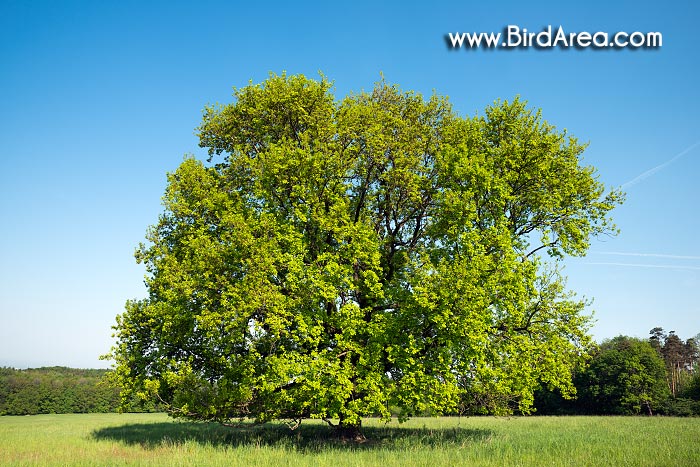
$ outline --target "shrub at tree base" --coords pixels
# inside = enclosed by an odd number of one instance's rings
[[[259,420],[316,418],[339,424],[345,436],[359,436],[362,416],[391,417],[389,407],[399,408],[401,420],[413,414],[476,410],[499,413],[530,408],[534,388],[543,383],[571,394],[571,371],[590,347],[584,303],[565,291],[556,267],[544,268],[542,259],[585,254],[592,236],[616,231],[607,214],[623,197],[596,181],[594,168],[579,165],[584,146],[547,123],[518,99],[493,104],[482,117],[458,117],[443,97],[426,98],[381,82],[369,93],[360,93],[336,102],[327,81],[282,75],[236,90],[233,104],[207,108],[199,131],[200,143],[217,163],[208,166],[189,157],[168,179],[164,212],[137,252],[137,260],[147,265],[148,298],[128,302],[115,327],[117,342],[112,353],[125,398],[134,393],[164,402],[172,415],[226,423],[244,416]]]

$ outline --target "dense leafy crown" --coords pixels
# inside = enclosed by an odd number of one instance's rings
[[[166,402],[174,415],[221,421],[251,416],[261,420],[280,418],[335,418],[348,425],[358,425],[362,416],[446,412],[461,410],[505,411],[530,407],[533,389],[541,383],[571,392],[571,371],[590,343],[583,303],[567,294],[555,268],[545,268],[543,259],[585,254],[592,236],[615,230],[607,214],[621,199],[620,192],[605,193],[592,168],[578,165],[585,146],[550,125],[518,99],[493,104],[482,117],[460,118],[442,96],[426,98],[381,82],[371,91],[335,101],[329,81],[282,75],[236,90],[234,104],[206,108],[199,135],[215,166],[189,158],[168,178],[164,212],[136,254],[147,267],[148,298],[129,302],[115,325],[117,342],[112,352],[126,395],[134,392]]]
[[[656,408],[670,395],[665,379],[666,373],[663,359],[650,342],[625,336],[619,336],[604,342],[594,353],[589,367],[575,377],[584,383],[580,403],[589,413],[632,414],[646,413],[653,415],[652,407]]]

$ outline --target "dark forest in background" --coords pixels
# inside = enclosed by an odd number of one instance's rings
[[[700,340],[698,336],[684,341],[672,331],[667,333],[659,326],[650,331],[650,338],[646,340],[623,336],[605,341],[594,351],[587,366],[577,371],[573,379],[578,395],[575,400],[565,400],[557,392],[542,388],[536,393],[535,405],[538,414],[547,415],[585,414],[592,415],[613,415],[658,414],[680,416],[700,415]]]

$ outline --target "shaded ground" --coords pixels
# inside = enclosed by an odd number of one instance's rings
[[[463,446],[489,438],[492,434],[492,430],[454,427],[449,429],[409,428],[393,426],[363,426],[362,431],[367,440],[361,444],[340,439],[333,435],[332,429],[326,425],[312,422],[304,423],[293,431],[283,424],[271,424],[257,425],[246,423],[239,427],[226,427],[212,423],[176,422],[163,423],[136,423],[113,427],[106,427],[93,431],[92,436],[97,440],[110,440],[152,449],[165,445],[190,442],[217,447],[263,446],[291,448],[301,452],[319,452],[329,448],[344,448],[352,450],[361,450],[402,448],[408,445],[415,447],[421,446],[428,447]]]

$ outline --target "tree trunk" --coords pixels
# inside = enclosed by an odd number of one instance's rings
[[[354,442],[361,443],[367,441],[361,430],[361,421],[356,424],[351,424],[345,423],[341,420],[339,424],[335,428],[335,433],[341,440]]]

